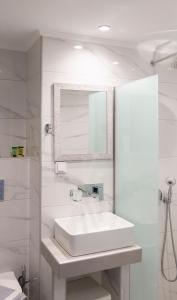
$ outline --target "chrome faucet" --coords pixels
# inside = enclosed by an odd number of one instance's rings
[[[77,190],[70,190],[70,197],[75,201],[81,201],[81,198],[85,198],[89,197],[98,198],[100,201],[104,199],[104,187],[103,183],[100,183],[96,184],[89,184],[79,185]],[[80,194],[81,193],[83,194]]]

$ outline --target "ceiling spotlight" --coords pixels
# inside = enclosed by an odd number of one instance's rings
[[[114,66],[115,65],[119,65],[119,62],[117,61],[113,61]]]
[[[83,46],[79,44],[77,45],[76,46],[75,44],[74,49],[79,50],[83,49]]]
[[[111,26],[107,25],[102,25],[97,28],[101,31],[105,31],[105,32],[110,30],[111,28]]]

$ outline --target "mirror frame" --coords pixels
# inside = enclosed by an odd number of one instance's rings
[[[102,160],[113,159],[113,100],[114,96],[113,91],[114,91],[113,87],[107,86],[82,85],[74,84],[63,84],[57,83],[53,85],[54,106],[53,104],[54,112],[53,111],[54,119],[53,129],[54,141],[54,162],[61,161],[81,161],[98,160]],[[107,149],[106,153],[90,154],[62,154],[60,144],[61,146],[61,137],[60,133],[61,127],[60,115],[61,97],[61,89],[70,90],[93,91],[103,92],[107,92]]]

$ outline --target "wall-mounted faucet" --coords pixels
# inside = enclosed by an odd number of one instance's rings
[[[104,199],[104,187],[103,183],[100,183],[96,184],[88,184],[80,185],[78,186],[78,190],[72,190],[70,191],[70,195],[74,201],[80,201],[82,197],[83,198],[88,197],[98,198],[100,201]]]
[[[100,201],[104,199],[103,195],[104,197],[103,190],[103,184],[101,183],[98,184],[90,184],[80,185],[79,184],[78,189],[82,191],[82,197],[91,197],[95,198],[98,197]]]

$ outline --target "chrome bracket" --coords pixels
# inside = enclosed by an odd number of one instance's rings
[[[45,123],[45,133],[48,134],[53,134],[53,128],[51,124],[47,123],[46,125]]]

